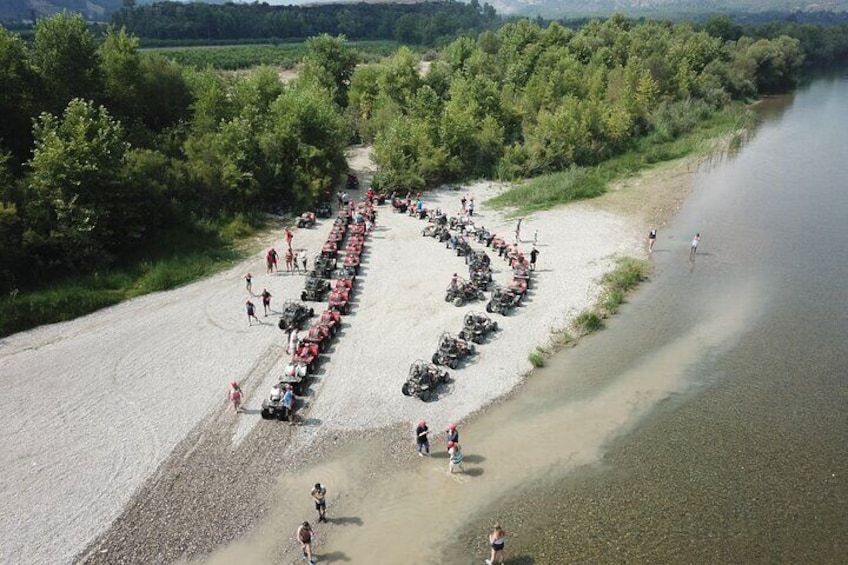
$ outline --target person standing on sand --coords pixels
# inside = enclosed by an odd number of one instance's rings
[[[252,325],[252,319],[255,319],[256,321],[261,323],[258,318],[255,314],[255,306],[248,298],[245,304],[249,325]]]
[[[238,384],[237,381],[232,381],[228,390],[227,395],[228,400],[231,402],[234,410],[234,413],[238,414],[241,410],[241,406],[243,398],[243,393]]]
[[[691,243],[690,248],[690,259],[694,259],[694,257],[697,253],[697,249],[701,238],[700,233],[696,233]]]
[[[283,404],[290,426],[294,421],[294,404],[295,400],[293,391],[293,387],[290,385],[286,385],[286,391],[283,398]]]
[[[469,201],[467,207],[468,216],[471,217],[473,216],[474,208],[474,198],[472,197]]]
[[[467,209],[466,210],[466,205],[467,199],[465,195],[463,195],[461,199],[461,213],[465,213]]]
[[[298,347],[298,332],[297,328],[292,327],[289,333],[288,345],[286,350],[287,354],[293,355]]]
[[[504,563],[504,550],[507,533],[502,528],[500,524],[496,522],[491,533],[489,534],[488,539],[491,550],[491,555],[489,559],[485,560],[486,565],[494,565],[496,562],[502,564]]]
[[[296,539],[301,544],[303,557],[311,564],[315,563],[312,553],[312,542],[313,532],[311,526],[308,521],[305,521],[298,529],[296,533]]]
[[[530,269],[531,271],[535,271],[535,267],[537,258],[539,254],[539,253],[538,249],[534,246],[531,251],[530,254]]]
[[[319,483],[315,483],[315,484],[311,491],[311,495],[315,503],[315,507],[318,513],[318,522],[326,522],[326,502],[325,498],[326,494],[326,487]]]
[[[657,231],[655,228],[651,228],[649,232],[648,241],[648,249],[649,253],[652,253],[653,249],[656,239],[657,235]]]
[[[266,257],[266,274],[272,274],[277,268],[277,262],[278,254],[273,247],[268,250]]]
[[[271,300],[272,294],[266,289],[268,288],[264,288],[261,294],[265,317],[267,318],[270,307]]]
[[[287,272],[292,272],[293,268],[293,252],[290,248],[286,252],[285,256],[285,260]]]
[[[285,229],[285,236],[287,245],[289,250],[291,251],[292,249],[292,244],[293,234],[287,226]]]
[[[298,259],[300,262],[302,266],[304,274],[307,274],[308,271],[307,266],[307,255],[305,249],[301,249],[298,255]]]
[[[516,246],[517,244],[520,240],[520,232],[521,224],[524,218],[520,218],[517,223],[515,230],[515,242]]]
[[[249,271],[248,273],[246,273],[244,277],[243,277],[246,282],[246,290],[250,293],[252,294],[252,275]]]
[[[420,420],[416,429],[416,439],[417,449],[419,456],[430,455],[430,445],[428,436],[429,432],[429,429],[424,420]]]
[[[451,440],[448,444],[449,465],[448,474],[454,474],[454,469],[459,469],[459,471],[464,473],[464,468],[462,464],[463,458],[463,453],[462,455],[460,444]]]

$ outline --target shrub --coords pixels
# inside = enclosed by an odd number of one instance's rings
[[[576,320],[576,325],[581,328],[584,334],[588,334],[604,328],[604,322],[598,313],[594,311],[585,311],[578,316]]]
[[[528,359],[535,368],[539,368],[544,366],[545,360],[544,350],[537,348],[529,354]]]

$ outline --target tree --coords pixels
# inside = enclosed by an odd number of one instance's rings
[[[107,31],[105,39],[99,49],[99,54],[106,100],[111,112],[115,115],[122,118],[134,118],[140,115],[143,102],[141,95],[144,90],[143,83],[144,77],[141,71],[141,59],[138,49],[138,39],[127,34],[124,28],[117,30],[111,26]]]
[[[63,12],[37,21],[34,30],[34,44],[32,57],[34,65],[45,85],[50,85],[44,92],[47,107],[51,112],[59,113],[73,97],[88,100],[97,100],[102,89],[97,46],[94,38],[81,15]]]
[[[136,199],[128,197],[123,177],[124,155],[129,148],[121,124],[112,118],[104,107],[78,99],[72,99],[61,118],[43,112],[34,126],[35,148],[30,167],[29,189],[33,205],[40,208],[42,225],[36,227],[43,236],[56,240],[69,264],[80,269],[106,263],[108,253],[127,243],[128,239],[140,237],[144,227],[137,222],[138,215],[133,208]]]
[[[31,146],[31,120],[36,112],[36,95],[38,82],[37,75],[28,63],[29,58],[26,46],[19,36],[15,35],[0,26],[0,90],[0,143],[11,150],[18,165],[24,161]]]
[[[347,107],[348,101],[348,93],[352,75],[357,63],[357,54],[348,47],[344,36],[331,37],[328,33],[307,39],[307,52],[302,61],[299,74],[299,80],[306,82],[311,82],[322,88],[326,89],[337,104],[343,108]]]

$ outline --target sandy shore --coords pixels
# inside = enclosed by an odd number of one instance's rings
[[[442,331],[459,331],[465,311],[484,309],[482,302],[458,308],[442,300],[452,272],[466,273],[464,261],[433,239],[421,237],[422,222],[383,207],[365,259],[352,313],[345,318],[344,334],[331,349],[305,401],[306,426],[289,429],[278,422],[263,422],[255,412],[276,377],[284,338],[271,316],[261,325],[247,326],[243,273],[254,272],[254,293],[266,286],[274,296],[274,306],[299,295],[305,278],[285,273],[264,274],[264,249],[268,245],[285,248],[278,233],[258,249],[254,258],[216,276],[173,291],[142,297],[70,322],[43,327],[0,340],[0,375],[11,406],[0,415],[3,443],[0,532],[0,561],[50,564],[69,561],[125,513],[130,502],[145,511],[133,494],[170,488],[176,480],[189,485],[193,477],[173,471],[174,461],[202,455],[200,447],[214,437],[216,458],[243,457],[251,450],[286,444],[288,456],[327,437],[407,425],[424,417],[436,426],[465,417],[513,389],[531,367],[526,357],[534,347],[549,344],[551,332],[566,328],[575,315],[597,300],[599,278],[611,268],[617,255],[643,255],[646,223],[656,217],[645,203],[659,198],[660,208],[674,205],[671,199],[686,183],[685,170],[667,167],[652,179],[622,185],[604,198],[531,215],[522,221],[521,240],[526,251],[537,231],[540,254],[535,282],[527,303],[506,317],[495,316],[503,329],[464,366],[452,372],[456,380],[429,404],[400,395],[411,362],[431,357]],[[456,190],[441,190],[425,194],[426,205],[457,213],[462,194],[476,198],[475,222],[511,238],[516,221],[486,207],[485,200],[505,188],[485,181]],[[236,378],[246,386],[248,413],[236,416],[226,411],[224,396],[228,381]],[[324,240],[332,222],[324,221],[314,228],[295,231],[294,247],[307,249],[311,258]],[[367,180],[370,164],[363,150],[351,155],[352,166]],[[202,554],[208,547],[173,547],[156,561],[183,554]],[[495,281],[508,282],[506,264],[493,256]],[[621,198],[634,201],[637,212],[622,213]],[[129,542],[124,534],[108,538],[113,546]],[[162,499],[179,499],[180,492],[171,492]],[[244,526],[249,527],[249,512],[245,511]],[[238,463],[222,461],[222,469]]]

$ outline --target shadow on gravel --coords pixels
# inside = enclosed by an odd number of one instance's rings
[[[358,517],[338,517],[336,518],[327,518],[327,522],[338,525],[350,525],[363,526],[363,520]]]
[[[464,473],[467,476],[473,477],[477,477],[481,476],[484,472],[485,471],[481,468],[477,467],[478,468],[473,468],[465,470]]]
[[[480,455],[473,454],[471,455],[464,455],[463,458],[464,462],[472,463],[474,464],[481,463],[487,459]]]
[[[312,426],[312,427],[321,425],[322,420],[318,418],[306,418],[299,421],[298,424],[302,426]]]
[[[504,565],[532,565],[536,563],[535,558],[528,556],[518,556],[513,558],[509,558],[504,561]]]
[[[348,562],[352,560],[344,553],[339,551],[325,554],[316,554],[315,557],[318,560],[329,563],[343,561]]]

